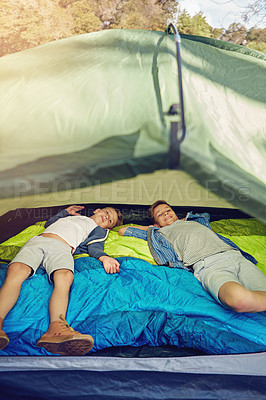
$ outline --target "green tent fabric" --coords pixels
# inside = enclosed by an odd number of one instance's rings
[[[177,87],[175,58],[171,56],[173,49],[171,48],[172,40],[160,45],[164,36],[158,32],[126,31],[113,30],[107,33],[101,32],[78,36],[45,45],[5,57],[1,58],[1,98],[4,104],[3,112],[5,116],[1,121],[1,134],[4,140],[9,139],[8,148],[4,149],[1,155],[1,170],[15,167],[23,163],[34,161],[41,157],[73,153],[87,149],[111,137],[138,134],[138,141],[133,137],[133,155],[137,157],[167,151],[168,136],[161,131],[164,124],[158,111],[156,91],[160,91],[155,80],[157,62],[160,66],[161,87],[160,95],[166,111],[173,102],[177,102]]]
[[[265,55],[250,51],[242,47],[215,40],[191,37],[192,40],[182,39],[182,54],[186,100],[188,135],[182,146],[182,166],[185,170],[190,172],[202,182],[214,179],[213,186],[223,197],[226,191],[231,193],[231,200],[234,205],[265,220],[265,185],[266,181],[265,172],[265,162],[266,156],[265,149],[266,117],[265,108],[266,100],[265,85],[266,59]]]
[[[172,35],[161,32],[134,30],[110,30],[73,37],[51,43],[0,58],[0,134],[1,150],[0,161],[1,197],[8,204],[10,199],[81,188],[99,183],[115,181],[167,167],[170,124],[179,120],[179,116],[168,116],[168,110],[171,105],[179,102],[175,44]],[[266,58],[263,54],[234,45],[210,39],[188,36],[182,36],[182,60],[187,136],[181,146],[181,168],[190,174],[198,181],[237,207],[252,215],[265,220],[265,138],[266,116],[265,112],[266,94],[264,89]]]

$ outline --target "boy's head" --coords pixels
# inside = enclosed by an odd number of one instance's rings
[[[121,210],[116,209],[112,207],[105,207],[107,208],[99,209],[94,210],[94,214],[91,218],[101,227],[105,229],[111,229],[115,227],[116,226],[121,226],[123,223],[123,217],[120,211]]]
[[[152,220],[153,221],[155,226],[162,227],[170,225],[178,219],[177,215],[175,213],[171,207],[166,201],[162,200],[158,200],[150,206],[149,211],[148,209],[149,216]]]

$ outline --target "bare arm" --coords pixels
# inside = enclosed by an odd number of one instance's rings
[[[99,261],[101,261],[106,272],[107,273],[111,273],[111,274],[119,272],[119,266],[120,266],[119,262],[115,259],[106,255],[102,255],[104,256],[98,257]]]
[[[70,206],[67,209],[66,207],[66,211],[70,214],[68,215],[81,215],[77,212],[79,211],[85,208],[83,207],[85,206],[81,206],[74,205]]]
[[[48,227],[59,219],[62,218],[64,218],[70,215],[81,215],[76,211],[79,211],[83,209],[85,207],[81,206],[72,205],[65,209],[61,210],[55,215],[48,219],[45,224],[45,228],[47,228]]]
[[[130,228],[134,228],[142,230],[148,231],[149,226],[130,226]],[[118,232],[120,236],[124,236],[124,234],[126,230],[129,227],[122,227],[124,228],[120,228]]]

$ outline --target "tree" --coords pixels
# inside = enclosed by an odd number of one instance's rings
[[[247,33],[247,40],[250,41],[262,42],[266,42],[266,28],[262,29],[256,28],[257,27],[252,27]]]
[[[206,18],[201,11],[192,17],[190,15],[185,9],[179,16],[178,19],[177,29],[178,29],[180,33],[187,34],[210,37],[212,32],[212,27],[206,22]]]
[[[117,26],[119,28],[132,28],[152,30],[164,30],[166,23],[167,16],[162,10],[161,6],[154,0],[130,0],[125,3],[120,19],[120,20]]]
[[[251,19],[255,16],[259,21],[261,24],[266,21],[265,4],[265,0],[251,0],[253,1],[249,2],[242,14],[243,19],[245,24],[249,23]]]
[[[256,50],[266,53],[266,28],[262,29],[261,29],[254,27],[247,32],[247,47]]]
[[[237,23],[231,24],[227,30],[213,28],[207,23],[206,18],[201,11],[192,17],[186,10],[177,13],[177,0],[42,0],[0,0],[1,4],[0,11],[0,56],[22,50],[48,42],[80,34],[104,29],[123,28],[154,30],[164,30],[168,21],[173,20],[178,13],[177,29],[181,33],[211,37],[221,39],[248,46],[259,51],[265,51],[266,29],[251,28],[248,32],[243,24]],[[245,19],[256,11],[260,13],[265,0],[250,0],[251,2],[246,10]],[[212,0],[216,2],[226,0]]]
[[[193,16],[192,18],[192,22],[193,28],[195,33],[193,34],[200,36],[202,36],[211,37],[212,27],[207,23],[206,18],[200,10],[200,12]]]
[[[72,18],[72,27],[71,31],[74,34],[81,34],[100,30],[101,22],[99,18],[94,14],[92,6],[88,1],[84,0],[80,0],[76,1],[73,1],[66,6]]]
[[[266,53],[266,43],[264,42],[258,42],[252,41],[250,42],[246,45],[247,47],[252,49],[255,50]]]
[[[239,18],[238,19],[242,20],[242,24],[245,25],[250,24],[253,18],[256,17],[258,24],[262,25],[265,21],[266,20],[265,5],[265,0],[249,0],[249,2],[245,4],[240,0],[237,2],[234,0],[211,0],[212,2],[216,4],[225,5],[231,3],[235,3],[242,10],[239,14]]]
[[[247,38],[247,31],[245,27],[242,24],[238,23],[232,23],[222,36],[221,39],[223,40],[232,42],[237,44],[242,45],[247,43],[246,36]]]
[[[187,34],[194,34],[193,28],[192,19],[189,13],[185,10],[180,14],[179,13],[178,19],[177,28],[180,33]]]
[[[173,16],[173,15],[176,11],[177,5],[178,7],[178,2],[175,0],[156,0],[155,4],[157,4],[168,17]]]
[[[7,54],[22,50],[54,40],[60,39],[71,35],[71,19],[67,13],[62,11],[56,2],[45,2],[44,5],[42,0],[35,0],[34,2],[1,0],[0,18],[1,32],[1,55]]]
[[[103,0],[99,1],[97,0],[93,0],[93,6],[94,14],[98,17],[101,22],[100,30],[101,29],[109,29],[116,26],[116,25],[119,21],[124,7],[127,0]]]
[[[224,29],[222,28],[214,28],[212,31],[211,37],[215,39],[220,39],[222,36],[224,32]]]

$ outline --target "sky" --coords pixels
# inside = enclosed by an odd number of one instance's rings
[[[186,9],[189,13],[192,16],[200,11],[202,11],[205,16],[207,21],[212,27],[217,28],[228,28],[229,25],[234,22],[244,22],[241,18],[241,14],[243,13],[245,5],[249,4],[252,0],[179,0],[180,6]],[[244,25],[248,28],[255,26],[259,19],[253,19],[247,24]],[[258,27],[262,28],[266,27],[258,24]]]

